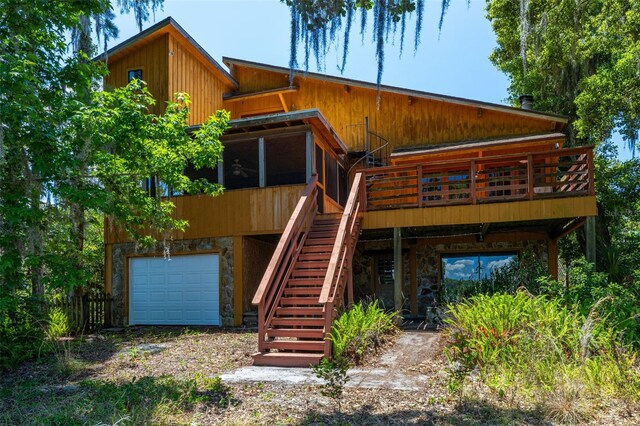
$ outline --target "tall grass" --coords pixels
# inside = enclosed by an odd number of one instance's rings
[[[343,313],[334,321],[329,339],[332,341],[334,358],[346,357],[356,364],[360,362],[367,352],[374,351],[381,345],[385,338],[397,331],[396,322],[399,315],[395,312],[388,312],[381,308],[376,301],[369,303],[356,303],[348,310]]]
[[[455,391],[463,390],[466,380],[473,371],[478,373],[480,381],[499,397],[512,401],[529,401],[539,405],[555,420],[577,422],[589,419],[593,413],[591,409],[607,397],[636,405],[640,402],[640,371],[636,354],[621,343],[614,328],[610,327],[597,313],[597,306],[586,316],[569,309],[558,300],[519,292],[514,295],[500,294],[475,296],[462,303],[449,306],[450,316],[445,334],[449,344],[445,353],[451,363],[451,388]]]

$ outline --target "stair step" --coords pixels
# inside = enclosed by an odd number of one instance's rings
[[[311,252],[313,253],[301,253],[299,256],[299,260],[302,261],[319,261],[319,260],[328,262],[330,258],[331,254],[330,252],[321,252],[315,253]]]
[[[320,278],[316,277],[317,278],[291,278],[288,280],[287,287],[313,287],[322,286],[324,282],[324,277]]]
[[[296,317],[288,318],[282,318],[274,317],[271,321],[272,326],[299,326],[303,327],[308,326],[322,326],[326,323],[324,318],[300,318]]]
[[[323,352],[324,350],[325,341],[321,340],[311,341],[313,340],[273,340],[275,341],[265,342],[265,346],[267,349],[290,350],[300,351],[317,352]]]
[[[295,353],[279,352],[275,353],[265,352],[261,352],[252,355],[254,365],[261,366],[299,367],[309,367],[313,365],[317,365],[323,357],[323,354],[309,353]]]
[[[284,288],[284,296],[306,296],[304,295],[314,296],[318,297],[321,293],[322,287],[297,287],[293,288]]]
[[[305,243],[305,247],[308,246],[312,246],[325,245],[332,246],[335,242],[335,238],[316,238],[312,239],[308,238],[307,239]]]
[[[330,256],[333,249],[333,244],[326,244],[324,245],[305,245],[302,249],[301,254],[316,253],[326,253]]]
[[[295,267],[298,268],[303,269],[316,268],[314,269],[322,268],[326,269],[328,266],[329,261],[328,260],[301,260],[299,259]]]
[[[316,306],[314,307],[322,306],[318,302],[318,297],[284,297],[280,299],[280,306]]]
[[[316,230],[312,229],[307,238],[310,239],[327,238],[331,238],[335,239],[337,235],[337,230],[332,229],[328,229],[326,230],[322,229]]]
[[[284,337],[307,338],[312,338],[323,339],[325,334],[323,329],[305,329],[271,328],[267,328],[267,335],[272,338],[275,337]]]
[[[301,278],[305,277],[310,278],[324,278],[328,269],[324,268],[322,269],[294,269],[291,274],[291,278]]]
[[[278,307],[276,310],[276,315],[281,317],[284,316],[321,316],[323,313],[323,307]]]

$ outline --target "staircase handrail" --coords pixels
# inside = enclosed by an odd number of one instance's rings
[[[333,304],[336,294],[340,294],[344,290],[345,278],[343,274],[346,261],[350,262],[355,238],[359,229],[359,213],[365,210],[366,200],[363,173],[359,172],[355,176],[350,193],[341,218],[335,242],[332,251],[322,289],[319,298],[319,304]]]
[[[317,197],[318,193],[317,186],[318,176],[314,174],[302,194],[286,226],[252,301],[253,304],[258,306],[259,350],[263,351],[264,339],[268,325],[271,321],[280,298],[297,260],[315,217],[317,210]]]

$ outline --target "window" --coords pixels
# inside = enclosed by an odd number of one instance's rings
[[[339,204],[344,207],[346,204],[348,197],[349,190],[349,186],[347,170],[340,165],[338,170],[339,176]]]
[[[441,289],[443,301],[447,303],[460,301],[464,298],[475,294],[490,291],[491,283],[486,284],[495,275],[493,274],[501,269],[509,266],[518,259],[518,254],[514,252],[508,253],[468,254],[441,255]]]
[[[132,69],[134,70],[129,70],[127,73],[127,81],[130,82],[135,79],[138,80],[142,80],[143,78],[143,74],[142,69]]]
[[[145,191],[152,197],[156,197],[157,194],[161,197],[165,197],[169,196],[169,189],[168,185],[164,182],[160,181],[156,184],[157,178],[154,176],[147,178],[142,182],[142,186]],[[159,189],[159,194],[157,193]]]
[[[266,186],[271,186],[297,184],[301,184],[306,183],[306,136],[304,133],[295,135],[283,136],[277,136],[265,138]]]

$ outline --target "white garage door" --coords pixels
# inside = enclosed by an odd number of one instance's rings
[[[168,260],[161,257],[153,258],[130,258],[129,263],[129,316],[131,325],[219,325],[219,259],[217,254],[173,256]]]

